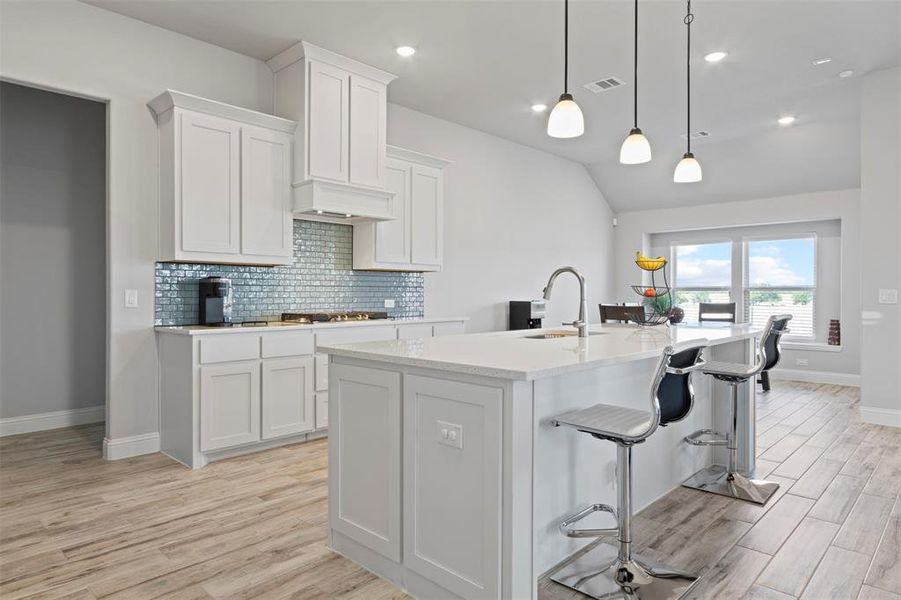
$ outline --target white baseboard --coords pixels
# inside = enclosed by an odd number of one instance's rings
[[[887,409],[864,406],[860,406],[860,416],[862,421],[866,423],[889,426],[897,427],[901,428],[901,410],[897,409]]]
[[[813,383],[818,383],[860,387],[860,376],[856,374],[826,372],[820,371],[783,369],[777,368],[769,372],[772,379],[789,380]]]
[[[103,457],[107,460],[117,460],[147,454],[155,453],[160,451],[160,436],[158,432],[154,432],[135,436],[111,439],[112,438],[104,438],[103,445]]]
[[[105,421],[105,405],[100,405],[84,408],[50,412],[0,419],[0,437],[5,436],[60,428],[77,425],[101,422]]]

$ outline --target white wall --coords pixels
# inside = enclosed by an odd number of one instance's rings
[[[841,304],[842,352],[828,352],[790,349],[785,352],[781,368],[794,370],[846,375],[837,380],[854,384],[859,374],[860,356],[860,190],[844,190],[794,195],[747,201],[722,203],[689,207],[628,212],[617,215],[618,225],[615,229],[615,297],[608,299],[614,301],[636,301],[628,285],[637,281],[638,271],[633,262],[635,250],[650,252],[649,243],[650,234],[700,229],[835,219],[841,219]],[[808,359],[807,367],[796,364],[797,359]]]
[[[612,285],[613,234],[611,210],[585,168],[580,164],[393,104],[388,111],[388,143],[453,160],[445,172],[445,239],[443,272],[425,275],[425,302],[427,314],[435,316],[469,315],[468,332],[507,329],[507,301],[539,298],[550,273],[559,266],[572,265],[582,270],[588,282],[590,321],[599,321],[597,304],[607,296]],[[576,319],[578,311],[578,287],[574,278],[565,274],[555,286],[545,323],[553,326]]]
[[[0,385],[0,419],[103,406],[105,399],[106,294],[105,267],[106,104],[2,82],[0,86],[0,130],[2,134],[0,177],[0,279],[3,283],[0,304]]]
[[[108,300],[110,307],[109,330],[107,438],[118,439],[158,431],[158,369],[153,324],[153,267],[157,252],[157,129],[146,103],[167,87],[259,110],[268,110],[272,103],[272,74],[262,62],[72,0],[33,2],[3,2],[0,6],[0,75],[5,79],[66,90],[109,101],[109,125],[108,242],[110,255]],[[125,288],[138,288],[140,309],[123,308]]]
[[[878,304],[878,289],[901,289],[901,175],[901,67],[869,74],[864,79],[862,93],[861,162],[861,220],[862,234],[861,260],[862,346],[862,380],[861,401],[863,418],[901,426],[901,304]]]

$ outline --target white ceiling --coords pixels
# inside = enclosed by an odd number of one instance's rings
[[[574,140],[553,140],[544,134],[546,116],[532,113],[529,106],[538,101],[552,106],[562,87],[562,0],[260,1],[82,0],[131,17],[264,60],[302,39],[400,75],[389,87],[390,101],[584,163],[616,211],[698,204],[859,186],[859,108],[860,74],[901,63],[901,0],[694,0],[692,130],[707,129],[712,137],[692,146],[705,171],[702,184],[673,184],[671,171],[684,149],[684,54],[685,48],[684,3],[676,0],[641,0],[640,125],[651,141],[655,159],[649,164],[630,167],[618,165],[618,147],[631,125],[632,71],[632,2],[628,0],[573,0],[570,5],[570,88],[586,115],[586,135]],[[628,85],[596,96],[581,85],[611,75],[624,79]],[[731,52],[722,63],[707,64],[700,57],[717,48]],[[410,59],[399,58],[392,49],[400,44],[414,45],[419,51]],[[797,125],[781,129],[774,121],[783,114],[797,115]],[[814,67],[812,59],[831,56],[832,63]],[[838,71],[855,69],[853,78],[838,79]]]

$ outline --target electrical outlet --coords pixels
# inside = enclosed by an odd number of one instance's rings
[[[124,304],[126,308],[136,308],[139,306],[138,301],[138,289],[126,289],[124,293]]]
[[[460,425],[438,420],[436,424],[437,439],[439,444],[445,445],[457,449],[462,449],[463,443],[462,426]]]
[[[898,289],[878,289],[878,302],[881,304],[898,304]]]
[[[799,366],[809,366],[809,359],[805,358],[799,358],[797,359],[796,360],[796,365]]]
[[[395,300],[393,299],[384,299],[384,308],[394,308],[395,306]]]

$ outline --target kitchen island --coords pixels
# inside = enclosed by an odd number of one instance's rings
[[[652,370],[666,345],[708,339],[707,359],[752,362],[757,329],[746,325],[687,326],[644,328],[632,325],[593,325],[581,339],[574,328],[517,331],[328,346],[320,349],[330,355],[329,416],[329,532],[331,548],[421,598],[536,598],[539,577],[592,540],[567,538],[557,530],[560,519],[580,506],[597,502],[615,504],[614,446],[549,424],[555,415],[601,402],[648,410]],[[684,420],[661,429],[634,450],[634,495],[636,511],[671,490],[700,468],[725,461],[711,449],[685,445],[683,437],[699,428],[725,428],[728,394],[709,378],[698,374],[692,376],[697,396],[693,412]],[[739,421],[739,469],[753,475],[754,453],[754,386],[746,386]]]

